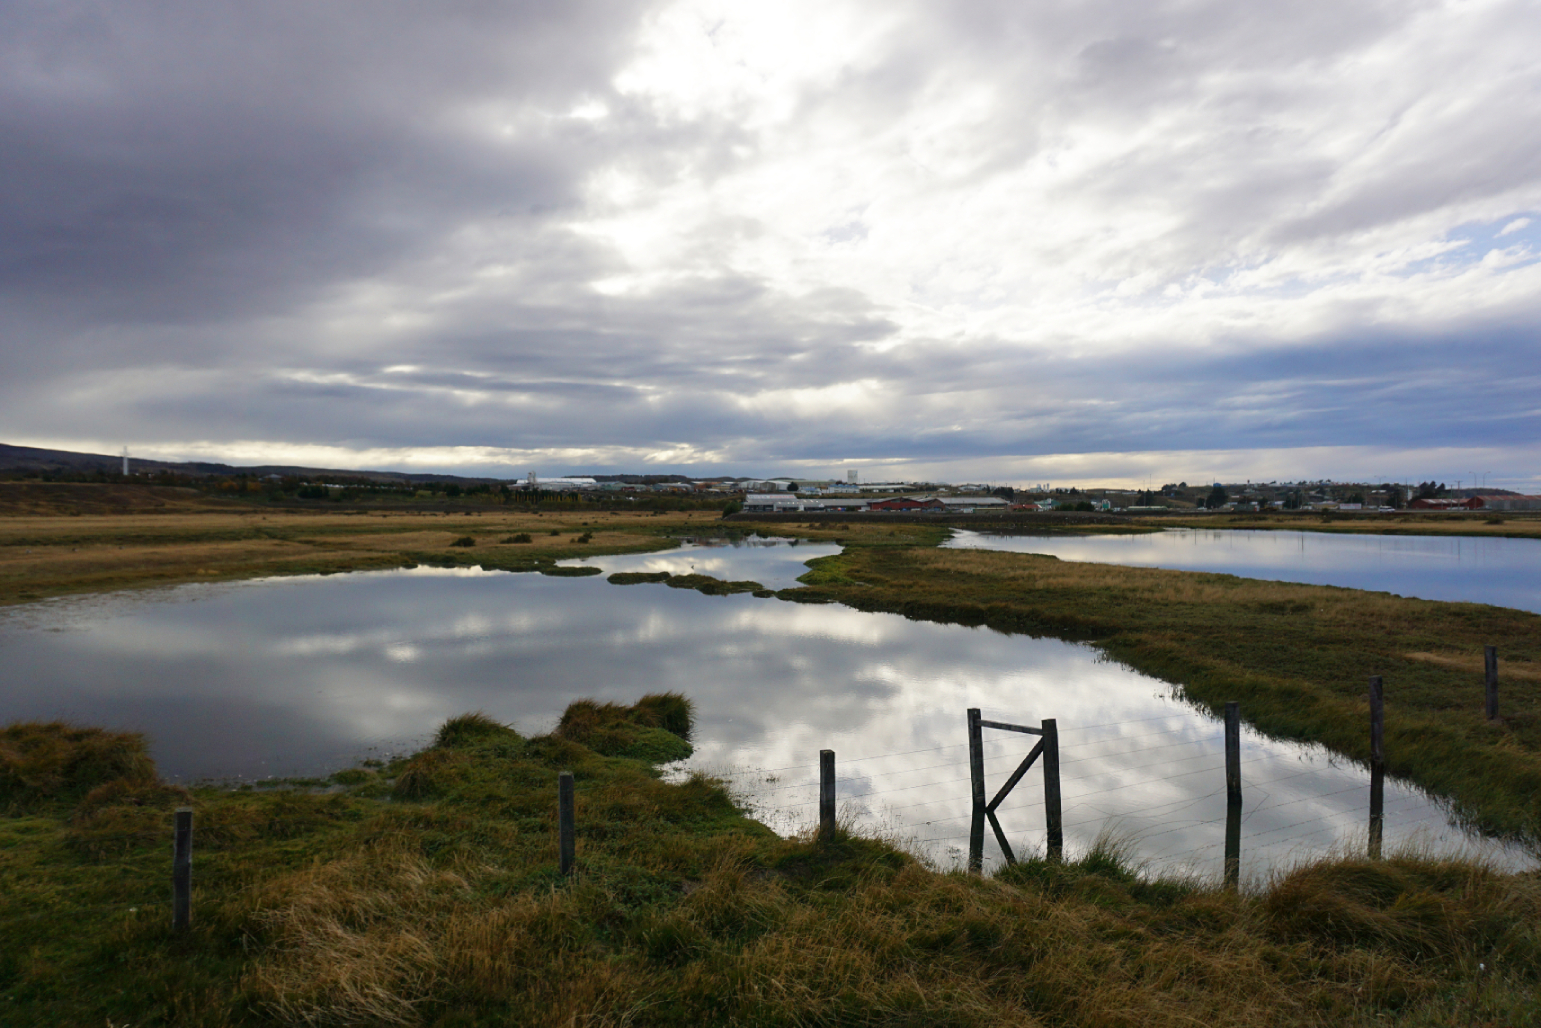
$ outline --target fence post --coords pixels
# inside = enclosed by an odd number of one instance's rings
[[[191,808],[179,808],[175,811],[173,869],[173,930],[180,931],[189,929],[191,910],[191,860],[193,812]]]
[[[820,821],[818,833],[820,840],[827,843],[833,840],[836,826],[836,805],[835,754],[833,750],[820,750],[819,817]]]
[[[1062,860],[1063,842],[1059,756],[1056,719],[1045,719],[1041,722],[1043,743],[1042,755],[1044,780],[1047,841],[1047,858],[1052,861]]]
[[[1382,852],[1382,844],[1384,817],[1384,763],[1383,740],[1384,717],[1383,700],[1383,682],[1381,676],[1374,676],[1369,679],[1370,690],[1369,695],[1371,726],[1371,780],[1369,836],[1369,858],[1380,859]]]
[[[1486,714],[1487,720],[1494,721],[1498,720],[1498,670],[1496,646],[1489,645],[1485,647]]]
[[[558,786],[559,840],[559,862],[560,872],[564,877],[572,873],[575,861],[574,790],[574,779],[572,773],[564,771],[559,774]]]
[[[979,708],[969,708],[967,714],[969,753],[972,794],[972,815],[969,839],[968,871],[977,875],[982,872],[986,798],[985,791],[982,740],[981,713]]]
[[[1227,810],[1225,837],[1224,880],[1227,888],[1237,888],[1239,881],[1240,837],[1242,802],[1241,775],[1240,770],[1239,703],[1235,701],[1226,702],[1224,719]]]

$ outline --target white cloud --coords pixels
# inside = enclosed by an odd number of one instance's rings
[[[0,15],[12,75],[0,79],[13,145],[0,160],[0,265],[17,270],[0,289],[0,437],[232,461],[454,468],[736,465],[746,473],[847,455],[926,468],[1027,465],[1067,454],[1501,449],[1517,461],[1539,426],[1528,362],[1541,309],[1541,266],[1525,231],[1541,203],[1541,126],[1511,114],[1541,99],[1541,25],[1526,2],[1289,0],[1275,5],[968,1],[944,6],[847,0],[761,5],[685,0],[628,10],[578,4],[533,27],[520,12],[426,25],[407,5],[380,8],[367,41],[313,23],[309,7],[214,7],[200,20],[120,13],[122,31],[162,58]]]

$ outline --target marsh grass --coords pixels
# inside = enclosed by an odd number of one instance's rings
[[[574,525],[548,528],[553,519],[530,513],[464,512],[452,516],[426,512],[298,511],[266,510],[207,504],[173,513],[65,516],[0,516],[0,604],[24,602],[60,595],[211,580],[382,569],[441,563],[515,571],[535,571],[543,564],[586,553],[638,553],[676,547],[675,535],[709,519],[691,512],[654,518],[618,517],[584,543],[568,541]],[[486,535],[505,541],[496,547],[456,545],[458,540]],[[528,536],[517,555],[503,547]]]
[[[481,713],[448,720],[425,752],[379,767],[357,767],[342,792],[195,790],[194,923],[185,937],[168,931],[169,813],[186,795],[142,778],[100,785],[73,799],[58,791],[33,812],[0,818],[0,1020],[9,1025],[509,1025],[885,1025],[994,1026],[1528,1024],[1541,1014],[1541,890],[1534,875],[1506,875],[1480,863],[1399,852],[1386,861],[1324,860],[1301,865],[1238,895],[1196,878],[1161,879],[1130,863],[1127,849],[1109,837],[1061,864],[1032,859],[986,879],[931,868],[886,841],[840,829],[832,840],[780,839],[739,812],[720,783],[696,775],[670,785],[649,762],[604,755],[569,735],[596,738],[617,725],[688,732],[692,712],[685,697],[662,693],[629,705],[577,702],[555,735],[528,739]],[[557,875],[554,795],[558,770],[577,777],[578,873]],[[96,847],[69,844],[78,822],[102,818]],[[401,788],[432,754],[431,790]],[[111,811],[147,815],[112,829]]]
[[[9,813],[23,811],[49,801],[78,799],[112,783],[114,788],[122,788],[124,783],[152,783],[156,774],[143,735],[136,733],[121,733],[57,722],[28,722],[9,725],[0,731],[0,808]]]

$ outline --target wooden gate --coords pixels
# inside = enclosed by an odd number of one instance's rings
[[[1043,769],[1048,859],[1057,861],[1062,858],[1063,843],[1057,726],[1056,719],[1043,719],[1040,728],[983,720],[979,708],[971,708],[967,711],[972,789],[972,818],[970,834],[969,871],[976,873],[982,872],[983,860],[984,824],[988,821],[1009,865],[1017,862],[996,815],[996,809],[1041,755]],[[987,802],[985,796],[983,738],[982,733],[985,728],[1016,732],[1040,737],[1036,744],[993,798]]]

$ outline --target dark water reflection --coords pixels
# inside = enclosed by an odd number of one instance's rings
[[[371,751],[410,748],[448,716],[478,708],[531,732],[549,729],[564,706],[578,695],[628,701],[645,692],[676,689],[693,696],[700,711],[695,765],[722,774],[774,827],[795,832],[815,819],[813,778],[819,748],[837,750],[843,812],[861,824],[886,828],[944,863],[961,855],[969,822],[964,710],[980,705],[989,717],[1032,723],[1055,716],[1061,729],[1067,845],[1074,851],[1109,826],[1134,839],[1141,857],[1211,873],[1219,868],[1224,811],[1220,724],[1172,698],[1168,685],[1105,661],[1087,646],[742,595],[717,598],[658,585],[615,587],[602,579],[426,569],[208,586],[15,608],[0,620],[0,721],[59,718],[148,732],[163,772],[182,779],[310,773],[335,769]],[[1250,875],[1345,840],[1363,846],[1368,774],[1314,749],[1248,735],[1242,740],[1247,803],[1243,863]],[[1387,783],[1388,846],[1415,837],[1440,848],[1479,846],[1509,864],[1526,865],[1523,852],[1472,839],[1449,825],[1439,806],[1409,787]],[[711,574],[765,581],[829,547],[686,548],[669,554],[596,559],[596,563],[641,568],[660,560],[715,561]],[[1034,773],[1002,807],[1002,820],[1020,853],[1042,845],[1041,779]],[[989,741],[991,785],[1005,778],[1030,740],[1002,733]]]
[[[1152,534],[1080,536],[978,533],[959,529],[944,546],[1050,554],[1066,560],[1233,574],[1244,577],[1382,591],[1431,600],[1477,602],[1541,612],[1541,539],[1432,536],[1389,536],[1236,529],[1171,529]]]

